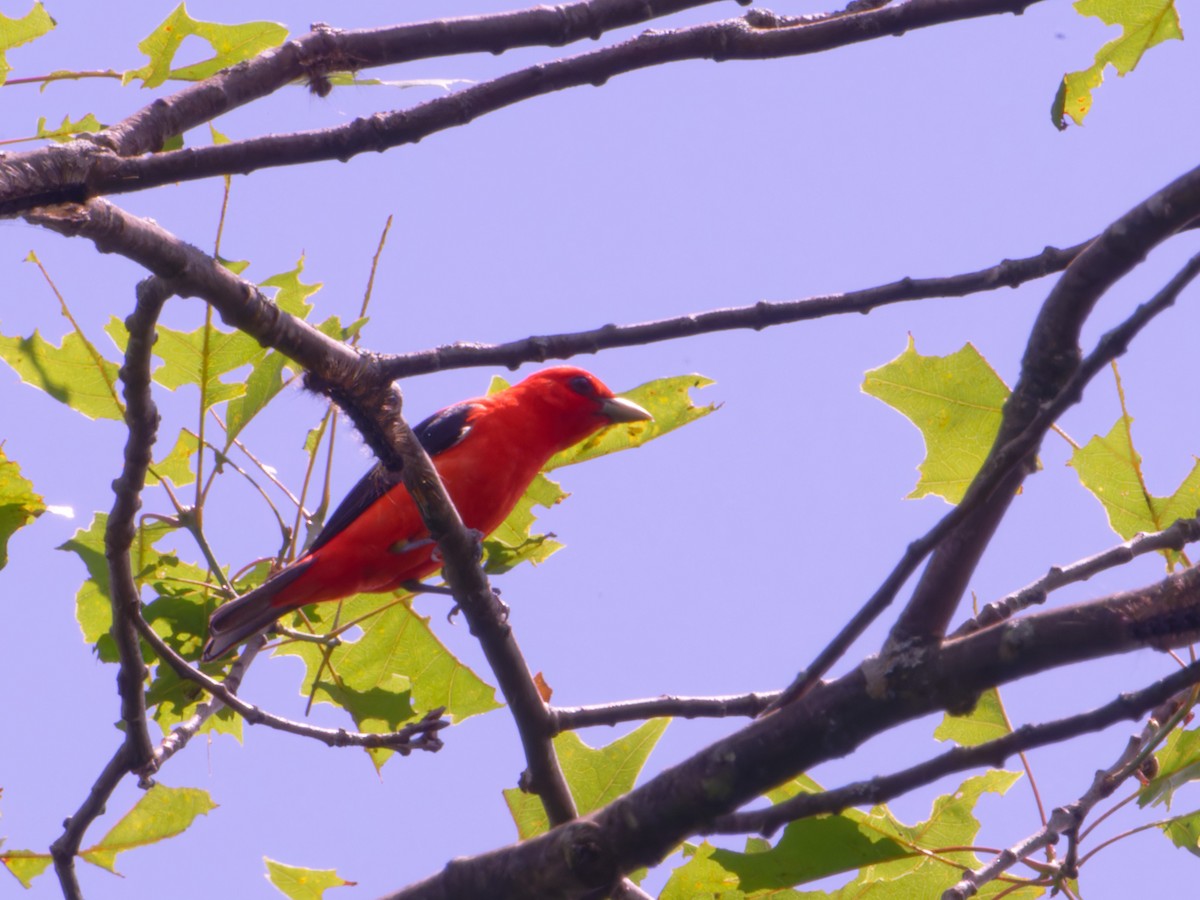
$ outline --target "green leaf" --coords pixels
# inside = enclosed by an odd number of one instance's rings
[[[1200,809],[1183,816],[1176,817],[1162,824],[1163,831],[1175,846],[1185,849],[1194,855],[1200,856]]]
[[[187,13],[185,4],[181,3],[155,30],[138,44],[138,49],[150,59],[142,68],[126,72],[123,77],[124,84],[138,77],[146,88],[158,87],[168,78],[192,81],[204,79],[222,69],[255,56],[267,49],[281,44],[287,37],[287,28],[277,23],[259,21],[236,25],[227,25],[196,20]],[[200,63],[172,69],[174,58],[182,43],[191,35],[209,43],[214,55]]]
[[[1163,804],[1169,809],[1176,790],[1188,783],[1200,779],[1200,729],[1182,730],[1175,729],[1168,737],[1165,743],[1155,754],[1158,772],[1155,777],[1138,791],[1138,802],[1141,807]]]
[[[1187,476],[1170,497],[1158,497],[1149,493],[1144,481],[1141,456],[1134,447],[1131,430],[1133,420],[1125,411],[1105,437],[1094,436],[1085,446],[1074,451],[1069,464],[1074,467],[1083,485],[1102,503],[1113,531],[1127,540],[1140,532],[1157,531],[1167,527],[1179,518],[1192,518],[1200,505],[1200,461],[1196,462]],[[1178,551],[1163,551],[1172,566],[1180,557]]]
[[[946,357],[921,356],[916,349],[911,335],[906,350],[892,361],[867,373],[861,390],[891,406],[915,424],[921,432],[926,446],[926,458],[919,466],[920,478],[909,498],[937,495],[954,504],[960,501],[988,455],[999,429],[1002,406],[1010,392],[1005,384],[971,344]]]
[[[59,347],[47,342],[35,331],[28,337],[12,337],[0,334],[0,357],[11,366],[25,383],[37,388],[89,418],[105,418],[123,420],[124,412],[116,390],[118,366],[102,357],[93,345],[78,333],[67,333]]]
[[[981,694],[974,709],[966,715],[945,715],[942,722],[934,732],[934,737],[940,741],[952,740],[962,746],[976,746],[1008,735],[1012,730],[1004,711],[998,691],[992,687]]]
[[[553,739],[554,748],[580,815],[585,815],[604,806],[632,789],[646,760],[668,725],[670,719],[653,719],[623,737],[601,748],[591,748],[573,732],[564,732]],[[505,789],[504,796],[522,841],[549,830],[549,822],[539,798],[518,789]]]
[[[239,331],[228,332],[215,328],[202,326],[189,333],[167,328],[159,328],[155,352],[165,363],[153,373],[154,380],[172,390],[184,385],[198,385],[201,391],[202,410],[206,411],[215,404],[246,394],[246,385],[240,381],[229,383],[220,380],[222,376],[245,365],[259,362],[266,352],[254,339]]]
[[[36,138],[49,139],[60,143],[70,141],[77,135],[83,133],[92,133],[100,131],[105,127],[92,113],[87,113],[80,120],[72,121],[69,116],[65,116],[57,128],[47,129],[45,117],[39,117],[36,132]]]
[[[31,887],[32,879],[43,873],[52,864],[52,857],[48,854],[25,850],[6,851],[0,851],[0,864],[4,865],[17,880],[27,889]]]
[[[1059,130],[1065,129],[1067,116],[1077,125],[1081,126],[1092,105],[1092,91],[1102,83],[1105,69],[1110,63],[1120,76],[1132,72],[1149,48],[1170,39],[1182,40],[1183,36],[1174,0],[1076,0],[1075,10],[1082,15],[1100,18],[1105,24],[1122,26],[1122,35],[1103,45],[1096,53],[1093,64],[1086,69],[1066,74],[1060,84],[1052,105],[1052,121]]]
[[[144,567],[136,572],[139,584],[147,585],[157,597],[143,609],[143,617],[171,648],[186,659],[198,659],[207,635],[207,619],[216,605],[217,591],[203,586],[209,574],[197,566],[178,560],[172,553],[145,554]],[[158,663],[153,669],[146,695],[146,704],[164,734],[193,715],[207,697],[194,683],[181,679],[170,665]],[[225,733],[242,740],[242,719],[227,708],[223,708],[205,721],[200,733]],[[215,664],[215,668],[223,668],[227,662]],[[147,650],[148,662],[154,659]]]
[[[260,287],[277,289],[274,299],[275,304],[284,311],[306,321],[314,306],[306,301],[323,287],[323,282],[305,283],[299,278],[305,267],[305,258],[303,254],[292,269],[272,276],[261,282]]]
[[[187,429],[181,429],[175,444],[171,451],[159,461],[151,465],[146,478],[146,485],[156,485],[163,479],[169,480],[176,488],[194,483],[196,475],[191,463],[199,446],[199,437]]]
[[[100,658],[103,662],[116,662],[117,654],[109,634],[112,623],[108,568],[105,556],[104,537],[108,519],[107,514],[97,513],[88,527],[80,530],[56,549],[75,553],[84,564],[90,576],[81,586],[76,599],[76,615],[86,643],[95,645]],[[151,570],[163,556],[152,545],[175,527],[159,521],[139,526],[131,552],[131,564],[135,575]]]
[[[9,460],[0,443],[0,570],[6,566],[8,559],[8,541],[16,531],[30,523],[44,512],[47,508],[42,497],[34,492],[32,483],[23,476],[17,463]]]
[[[11,68],[5,55],[8,50],[30,42],[52,30],[56,26],[56,22],[46,11],[41,2],[35,2],[32,8],[25,16],[15,19],[0,14],[0,84],[4,83]]]
[[[304,694],[316,683],[315,700],[342,707],[350,714],[360,731],[385,732],[397,730],[402,724],[437,707],[444,707],[450,719],[457,721],[498,708],[494,689],[448,651],[429,628],[429,618],[417,615],[406,602],[396,602],[381,611],[390,598],[376,594],[358,594],[337,604],[318,604],[305,611],[318,634],[335,628],[335,617],[343,624],[361,619],[362,638],[344,642],[330,653],[329,665],[323,665],[324,648],[310,642],[286,642],[275,651],[277,655],[299,656],[307,666]],[[391,750],[368,750],[378,768],[391,756]]]
[[[267,877],[271,884],[292,900],[321,900],[327,889],[347,886],[354,886],[356,882],[345,880],[338,876],[334,870],[319,870],[287,866],[264,856],[264,862],[267,868]]]
[[[216,807],[206,791],[192,788],[172,788],[156,783],[141,798],[137,803],[97,844],[80,852],[81,858],[114,873],[117,853],[158,842],[181,833],[188,828],[199,815],[205,815]]]
[[[296,367],[287,357],[276,351],[270,351],[257,358],[245,383],[245,391],[243,395],[230,401],[226,418],[226,446],[230,445],[245,427],[283,388],[283,371],[285,367]],[[276,288],[275,303],[286,312],[306,320],[313,308],[306,299],[321,289],[322,283],[306,284],[299,279],[305,265],[303,255],[293,269],[270,277],[261,283],[262,288]]]
[[[564,546],[545,535],[535,535],[530,532],[536,518],[532,510],[535,504],[548,509],[570,496],[556,483],[539,473],[507,518],[484,542],[486,557],[485,570],[490,574],[500,574],[508,571],[523,562],[540,563]]]
[[[705,842],[697,847],[689,845],[685,846],[685,856],[690,857],[684,864],[674,869],[662,891],[659,895],[659,900],[696,900],[700,898],[718,898],[722,900],[741,900],[747,895],[738,889],[738,877],[710,858],[717,848]],[[782,900],[788,896],[785,891],[774,895]]]
[[[690,389],[701,389],[716,382],[699,375],[686,375],[657,379],[618,395],[640,404],[654,416],[654,421],[645,422],[620,423],[604,429],[582,442],[552,457],[544,468],[547,472],[563,466],[579,463],[618,451],[638,447],[709,414],[718,409],[715,404],[699,407],[693,405],[689,395]]]
[[[930,819],[909,827],[897,821],[885,807],[875,807],[869,814],[853,809],[836,816],[821,816],[789,823],[778,842],[770,850],[742,853],[717,848],[710,855],[711,860],[738,877],[738,886],[745,892],[786,888],[843,872],[859,870],[858,876],[834,896],[859,897],[873,881],[903,879],[909,897],[935,897],[961,877],[961,868],[979,865],[976,855],[963,851],[944,851],[940,848],[971,845],[980,827],[972,812],[980,796],[985,792],[1005,793],[1021,774],[996,770],[965,780],[955,793],[936,798]],[[940,851],[934,859],[929,851]]]

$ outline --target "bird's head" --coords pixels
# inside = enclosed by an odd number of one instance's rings
[[[546,421],[554,422],[556,452],[571,446],[610,424],[653,420],[653,416],[637,403],[614,395],[612,391],[594,375],[580,368],[568,366],[557,366],[538,371],[502,393],[507,396],[505,400],[526,409],[540,409]]]

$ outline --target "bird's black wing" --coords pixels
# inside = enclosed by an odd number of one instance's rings
[[[349,492],[334,511],[307,552],[312,552],[319,549],[330,541],[360,515],[401,481],[400,474],[388,472],[377,462]],[[413,430],[428,455],[433,458],[459,443],[471,429],[470,421],[479,404],[468,401],[451,406],[436,413],[419,423]]]

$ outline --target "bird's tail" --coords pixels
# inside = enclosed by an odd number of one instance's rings
[[[302,561],[291,566],[253,590],[219,607],[212,615],[209,622],[209,637],[202,654],[202,660],[207,662],[220,658],[233,648],[267,628],[291,607],[273,602],[279,593],[292,584],[310,565],[310,561]]]

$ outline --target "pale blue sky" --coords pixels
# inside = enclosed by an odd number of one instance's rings
[[[677,64],[537,99],[385,154],[235,178],[222,250],[258,280],[307,258],[306,280],[324,282],[318,313],[355,316],[379,232],[388,214],[396,219],[378,275],[365,345],[393,353],[460,340],[491,341],[865,287],[907,276],[949,275],[1081,240],[1195,163],[1196,129],[1180,87],[1197,84],[1200,62],[1186,43],[1161,46],[1133,76],[1105,84],[1086,128],[1055,132],[1047,111],[1061,73],[1084,66],[1108,33],[1054,1],[1013,16],[956,24],[792,61]],[[710,694],[782,687],[810,659],[945,507],[940,500],[906,501],[922,451],[916,430],[859,389],[863,372],[897,356],[911,333],[922,353],[949,353],[971,340],[1010,384],[1047,282],[962,300],[938,300],[755,333],[713,335],[575,360],[619,391],[660,376],[697,371],[717,381],[696,399],[724,404],[719,412],[647,448],[560,472],[571,499],[543,519],[568,547],[545,565],[498,578],[526,659],[569,705],[669,693]],[[443,752],[390,762],[378,778],[365,756],[253,727],[240,747],[228,737],[194,745],[162,771],[163,784],[205,788],[220,806],[180,838],[119,857],[123,880],[81,864],[85,896],[99,900],[148,896],[271,898],[260,858],[337,871],[360,885],[335,896],[370,898],[436,871],[446,860],[508,843],[516,836],[500,795],[524,767],[512,722],[502,710],[448,731]],[[12,638],[0,661],[8,726],[0,735],[1,834],[7,847],[45,848],[117,746],[114,668],[96,663],[80,640],[72,604],[83,566],[52,549],[108,505],[124,433],[114,422],[89,423],[19,383],[0,371],[1,442],[50,502],[75,507],[74,523],[47,515],[13,539],[0,587]],[[970,586],[983,603],[1115,541],[1099,508],[1064,465],[1067,445],[1055,436]],[[62,336],[56,302],[24,255],[35,249],[89,333],[130,309],[136,266],[11,220],[0,231],[0,331]],[[1121,367],[1152,490],[1168,494],[1200,454],[1200,430],[1179,361],[1194,357],[1196,299],[1186,298],[1141,337]],[[171,10],[173,2],[112,5],[49,1],[58,31],[9,55],[16,75],[141,65],[134,44]],[[1167,673],[1169,660],[1149,652],[1052,673],[1004,692],[1016,723],[1091,706]],[[333,124],[435,95],[433,90],[339,89],[323,101],[296,87],[217,122],[232,139]],[[207,20],[275,19],[299,33],[315,20],[346,28],[507,8],[499,3],[192,2],[190,14]],[[101,80],[3,90],[4,136],[31,134],[38,116],[123,118],[155,95]],[[1151,833],[1101,855],[1084,873],[1088,898],[1122,897],[1147,884],[1182,884],[1194,862]],[[211,250],[222,191],[216,180],[113,199]],[[1070,802],[1122,749],[1129,728],[1033,755],[1047,804]],[[317,398],[294,390],[246,438],[291,484],[300,480],[303,436],[323,410]],[[233,488],[205,510],[217,553],[235,565],[276,549],[269,515]],[[812,773],[830,786],[892,769],[934,753],[930,718]],[[1088,341],[1160,286],[1197,243],[1190,235],[1163,249],[1100,304]],[[482,78],[595,45],[420,62],[379,73],[383,78]],[[257,663],[243,688],[246,698],[285,715],[302,715],[297,662],[285,658]],[[402,384],[413,419],[486,388],[491,369],[433,375]],[[1019,783],[1003,801],[985,800],[983,842],[1005,847],[1037,827],[1027,785]],[[648,769],[670,766],[737,723],[676,722],[669,728]],[[1081,443],[1118,416],[1111,378],[1101,377],[1063,427]],[[1149,560],[1054,599],[1083,599],[1157,578],[1162,564]],[[445,643],[483,673],[484,662],[464,625],[445,626],[441,602],[420,603]],[[349,489],[369,460],[343,429],[334,493]],[[167,434],[193,421],[193,394],[160,395]],[[88,836],[95,840],[139,795],[129,781]],[[894,805],[907,820],[921,818],[949,782]],[[174,301],[165,319],[180,328],[200,323],[197,301]],[[731,2],[681,16],[675,24],[740,14]],[[49,873],[25,897],[59,896]],[[878,629],[851,652],[855,660],[879,646]],[[325,707],[312,720],[340,726],[348,721]],[[620,733],[604,729],[583,734],[594,745]],[[819,8],[796,3],[776,11],[799,15]],[[0,13],[19,15],[26,7],[0,0]],[[21,890],[3,875],[5,897]]]

